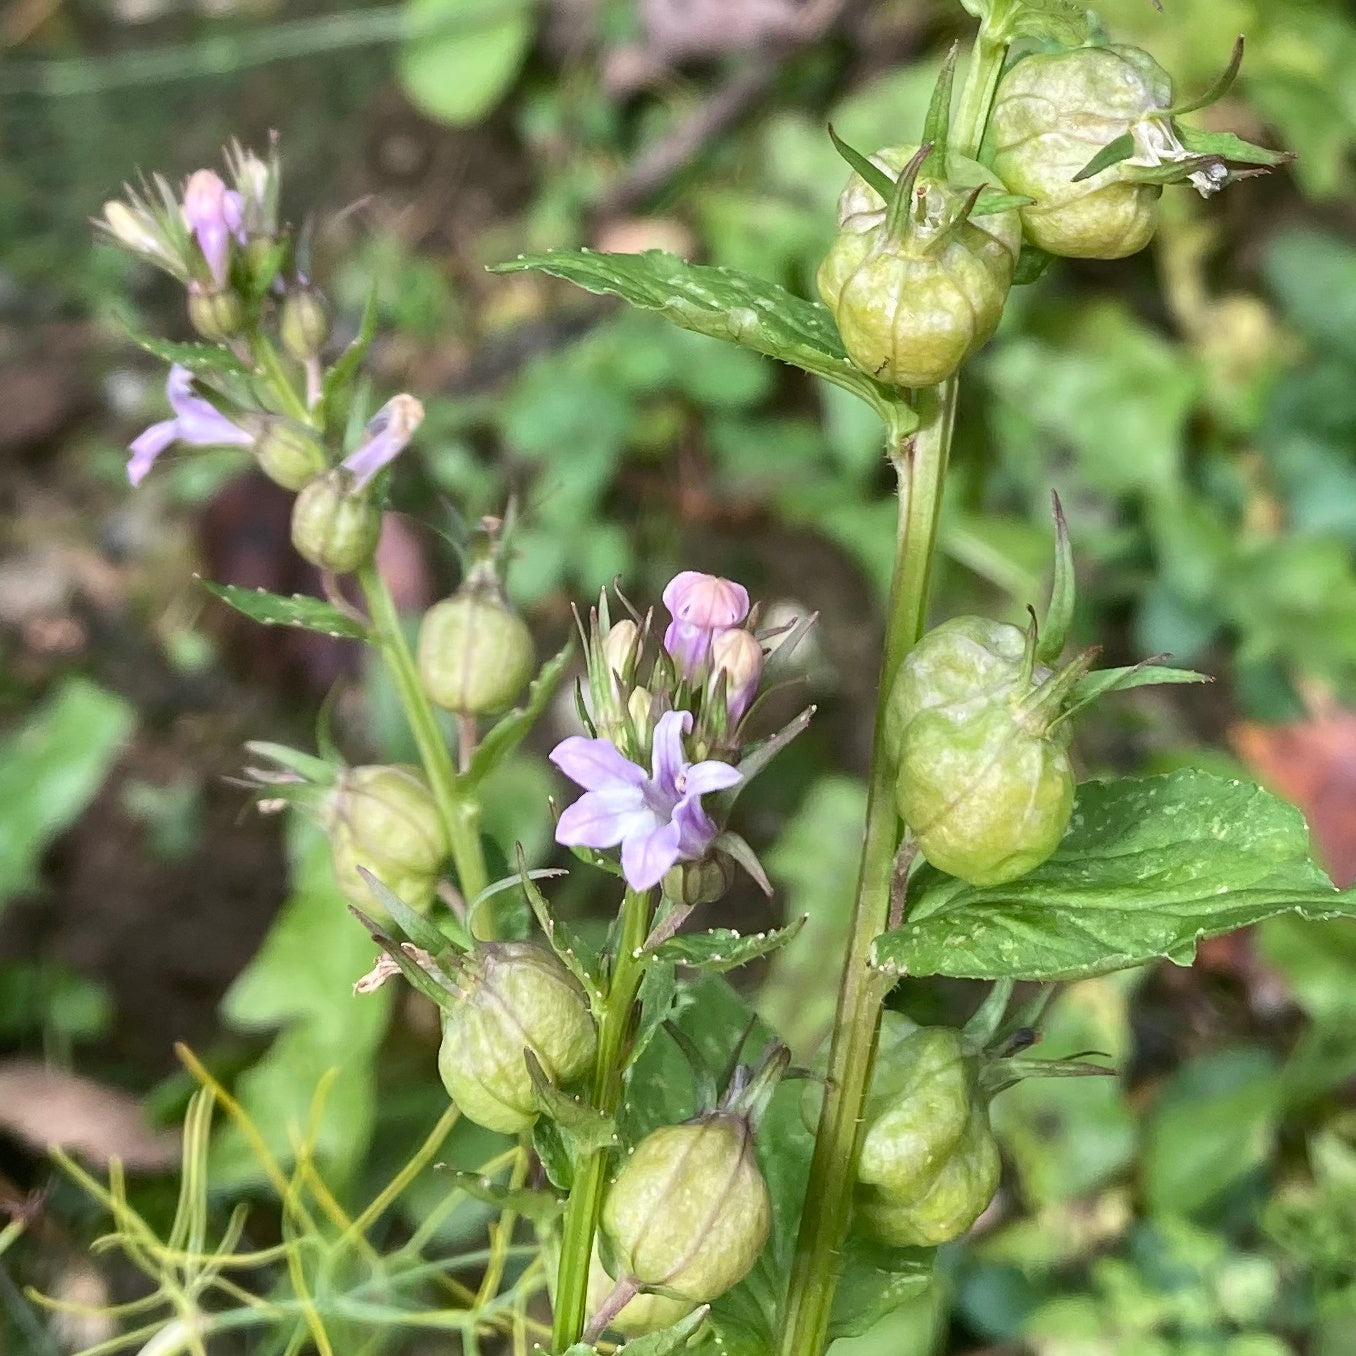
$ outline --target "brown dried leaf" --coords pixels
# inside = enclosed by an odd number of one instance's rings
[[[1283,725],[1237,724],[1229,734],[1236,753],[1265,784],[1301,809],[1308,820],[1318,854],[1335,883],[1344,888],[1356,882],[1356,713],[1332,705],[1301,721]]]
[[[179,1158],[179,1134],[157,1130],[148,1125],[139,1102],[128,1093],[31,1061],[11,1061],[0,1064],[0,1127],[37,1149],[60,1148],[102,1168],[115,1158],[134,1172],[160,1172],[171,1168]]]

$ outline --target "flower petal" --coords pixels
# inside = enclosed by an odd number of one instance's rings
[[[647,779],[644,769],[626,759],[609,740],[570,736],[556,746],[548,758],[570,779],[588,791],[596,791],[612,785],[640,786]]]
[[[713,633],[705,628],[674,620],[666,629],[663,640],[664,649],[675,661],[681,676],[694,683],[702,680],[710,661],[710,653]]]
[[[648,890],[657,885],[664,875],[680,858],[680,829],[674,822],[655,826],[648,832],[628,835],[622,845],[621,864],[626,881],[634,890]]]
[[[743,781],[743,775],[733,766],[717,760],[709,760],[690,766],[684,775],[685,796],[699,796],[733,787]]]
[[[677,783],[679,775],[686,769],[688,762],[682,744],[682,736],[693,728],[693,716],[687,711],[670,711],[661,716],[656,724],[653,736],[653,769],[652,782],[661,795],[671,800],[677,799],[680,794]]]
[[[558,843],[569,846],[584,846],[602,849],[615,846],[629,836],[645,833],[657,823],[657,817],[645,806],[639,790],[628,787],[618,787],[605,790],[587,792],[565,810],[557,823],[555,838]]]
[[[384,405],[368,423],[364,440],[341,464],[355,476],[356,488],[361,489],[406,447],[424,418],[424,406],[412,395],[402,394],[394,397]]]
[[[748,616],[749,596],[743,586],[734,581],[697,571],[682,571],[665,588],[662,597],[674,620],[709,629],[736,626]]]
[[[178,423],[172,419],[159,422],[150,426],[129,445],[130,456],[127,468],[129,480],[134,487],[139,485],[151,469],[158,456],[178,438]]]
[[[701,806],[699,798],[694,794],[683,799],[673,812],[672,823],[677,831],[680,856],[686,860],[698,860],[704,855],[718,834],[718,827]]]

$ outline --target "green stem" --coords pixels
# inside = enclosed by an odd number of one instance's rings
[[[1008,49],[1007,42],[990,39],[981,32],[976,37],[967,74],[953,122],[953,147],[967,157],[976,158],[985,133],[998,82],[1001,76]]]
[[[592,1105],[610,1116],[616,1112],[623,1087],[624,1059],[632,1028],[635,1002],[647,962],[641,952],[648,934],[653,901],[652,893],[628,889],[622,905],[621,926],[614,967],[603,1011],[592,1091]],[[563,1351],[580,1340],[586,1317],[588,1275],[610,1154],[604,1149],[594,1152],[577,1167],[563,1222],[559,1269],[555,1299],[553,1350]]]
[[[448,747],[423,687],[391,594],[374,563],[366,565],[356,575],[369,609],[374,640],[391,674],[448,837],[459,886],[467,906],[490,884],[479,832],[480,806],[461,786]],[[492,936],[492,917],[487,909],[478,936]]]
[[[316,420],[283,366],[280,356],[266,336],[255,332],[251,346],[256,361],[282,403],[286,406],[286,413],[304,425],[315,427]]]
[[[918,396],[920,427],[903,439],[891,429],[890,450],[899,478],[900,524],[878,700],[864,842],[853,921],[837,1008],[824,1097],[791,1276],[781,1347],[782,1356],[816,1356],[825,1349],[835,1284],[835,1267],[847,1231],[863,1110],[875,1051],[879,1006],[886,982],[870,964],[871,944],[887,928],[898,827],[893,788],[894,755],[885,738],[885,713],[898,668],[923,629],[941,498],[955,412],[956,378]]]

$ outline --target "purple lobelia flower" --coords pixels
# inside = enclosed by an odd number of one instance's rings
[[[696,571],[683,571],[673,578],[662,593],[663,601],[673,618],[665,633],[663,646],[675,661],[681,675],[692,682],[701,682],[709,669],[712,639],[719,632],[742,623],[750,612],[748,592],[736,582]]]
[[[224,287],[228,280],[230,247],[233,238],[242,238],[244,203],[241,193],[227,188],[223,180],[213,171],[204,169],[193,172],[186,183],[182,207],[185,222],[196,239],[206,261],[213,280],[218,288]]]
[[[368,422],[362,443],[341,463],[354,476],[355,488],[361,489],[405,448],[424,418],[424,407],[419,400],[407,393],[392,397]]]
[[[574,736],[563,740],[549,756],[560,770],[585,789],[585,793],[563,812],[557,825],[556,840],[565,845],[604,849],[621,845],[621,866],[628,884],[637,891],[653,888],[676,862],[701,860],[718,835],[719,829],[700,804],[702,795],[732,787],[743,779],[737,768],[719,761],[688,762],[682,745],[683,736],[692,729],[692,714],[681,711],[661,715],[654,730],[652,773],[623,757],[609,740]]]
[[[251,446],[255,441],[255,435],[234,423],[192,389],[193,374],[186,368],[176,365],[171,368],[167,385],[168,398],[174,417],[150,426],[129,445],[128,477],[134,487],[140,484],[160,454],[176,441],[195,446]]]

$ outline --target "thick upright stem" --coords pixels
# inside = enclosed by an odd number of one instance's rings
[[[422,684],[391,594],[375,565],[369,564],[356,575],[369,609],[374,640],[390,672],[445,828],[460,889],[468,906],[490,883],[480,839],[478,803],[461,789],[450,752]],[[476,933],[484,939],[492,935],[492,922],[484,922],[485,909]]]
[[[923,629],[936,531],[955,409],[956,379],[919,395],[921,423],[916,432],[902,439],[891,433],[891,454],[899,476],[900,524],[878,700],[865,833],[854,914],[831,1045],[827,1082],[790,1284],[781,1348],[782,1356],[819,1356],[825,1347],[835,1284],[835,1262],[847,1231],[863,1109],[875,1050],[882,980],[869,963],[872,943],[887,927],[898,832],[893,783],[894,752],[886,746],[884,716],[899,665]]]
[[[592,1090],[592,1105],[610,1116],[616,1112],[622,1095],[625,1055],[632,1028],[635,1003],[646,965],[642,951],[648,934],[653,901],[651,892],[628,890],[623,903],[617,951],[602,1018]],[[602,1148],[578,1165],[563,1221],[560,1261],[555,1300],[553,1350],[563,1351],[580,1340],[586,1316],[588,1274],[606,1178],[610,1151]]]

